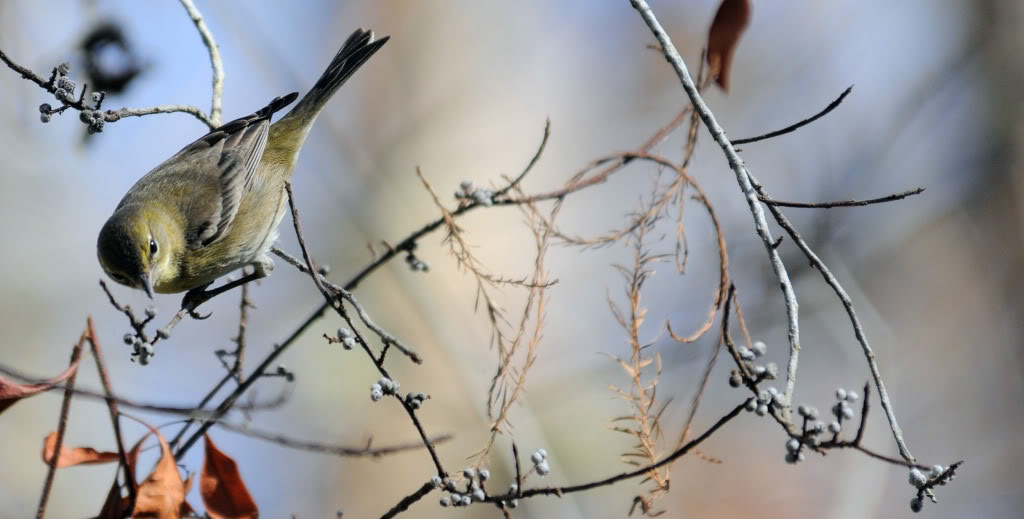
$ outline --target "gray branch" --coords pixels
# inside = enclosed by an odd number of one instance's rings
[[[223,63],[219,52],[219,48],[202,15],[191,0],[180,0],[196,27],[203,41],[204,45],[208,48],[212,70],[212,96],[210,118],[214,127],[219,126],[222,112],[222,99],[224,78]]]

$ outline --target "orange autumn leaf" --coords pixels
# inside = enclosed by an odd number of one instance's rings
[[[750,21],[751,11],[750,0],[723,0],[712,22],[708,37],[707,50],[707,57],[710,75],[715,78],[716,82],[724,91],[728,92],[730,82],[732,61],[742,35]]]
[[[116,461],[120,458],[116,452],[101,452],[89,447],[80,447],[70,448],[61,446],[60,454],[57,458],[56,468],[61,468],[84,464],[94,464],[107,463],[112,461]],[[44,440],[42,455],[43,462],[49,465],[54,457],[56,445],[57,432],[51,432]]]
[[[151,474],[138,486],[137,498],[132,515],[133,518],[173,519],[180,519],[185,511],[190,509],[185,500],[185,485],[178,471],[177,465],[167,442],[159,432],[151,427],[150,429],[157,435],[161,449],[161,458]]]
[[[47,390],[62,382],[75,373],[79,364],[78,359],[63,372],[55,377],[36,384],[18,384],[0,375],[0,413],[1,413],[19,400],[39,393]]]
[[[242,479],[235,461],[217,448],[206,434],[204,463],[200,477],[200,492],[208,515],[214,519],[254,519],[258,517],[258,510]]]

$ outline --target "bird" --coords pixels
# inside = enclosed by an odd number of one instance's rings
[[[271,117],[297,99],[297,92],[275,98],[261,110],[226,123],[206,134],[145,174],[128,190],[98,234],[97,253],[101,267],[114,282],[143,291],[152,299],[155,293],[165,294],[187,292],[181,306],[191,312],[201,303],[232,288],[268,276],[275,266],[268,254],[278,236],[277,229],[285,213],[287,201],[286,186],[294,172],[301,147],[314,122],[334,93],[389,40],[389,36],[375,38],[373,31],[357,29],[347,39],[313,87],[287,114],[271,125]],[[217,278],[251,265],[251,272],[212,290],[206,290]]]

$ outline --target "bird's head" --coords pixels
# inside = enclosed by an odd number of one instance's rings
[[[157,209],[127,205],[118,208],[102,228],[97,243],[97,255],[102,268],[113,280],[123,285],[143,290],[152,299],[155,287],[177,275],[172,260],[175,244],[172,229],[173,223],[166,213]]]

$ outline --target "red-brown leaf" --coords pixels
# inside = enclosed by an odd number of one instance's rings
[[[728,92],[733,58],[740,39],[750,21],[751,11],[750,0],[723,0],[714,18],[709,33],[707,47],[707,57],[710,75],[714,78],[723,91]]]
[[[119,460],[119,455],[115,452],[101,452],[89,447],[80,447],[70,448],[62,446],[57,461],[56,467],[61,468],[83,464],[95,464],[106,463]],[[44,444],[42,454],[43,462],[49,465],[54,455],[57,432],[51,432],[44,440]]]
[[[200,492],[208,515],[215,519],[254,519],[258,517],[258,510],[241,478],[236,462],[231,458],[216,448],[209,436],[205,435],[205,458],[200,477]]]
[[[70,377],[77,369],[80,362],[76,360],[73,364],[69,365],[65,371],[53,378],[37,384],[18,384],[4,377],[0,376],[0,413],[21,399],[34,395],[51,388]]]
[[[161,447],[161,458],[154,470],[141,484],[138,488],[137,500],[132,514],[132,518],[179,519],[188,505],[185,501],[185,488],[172,453],[166,441],[158,431],[152,429],[157,436]]]

